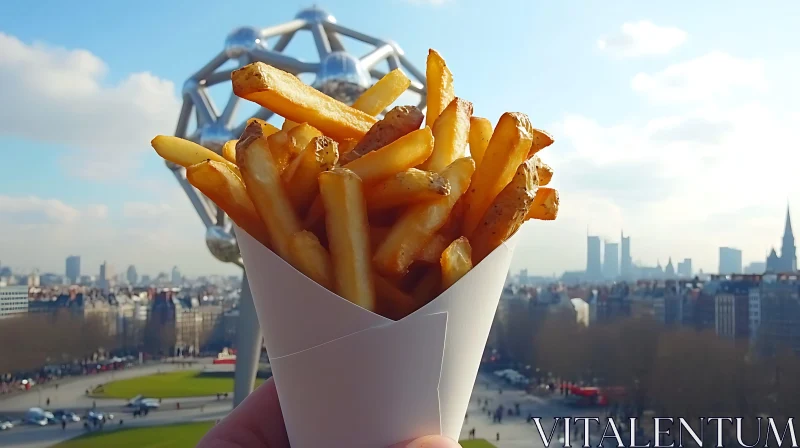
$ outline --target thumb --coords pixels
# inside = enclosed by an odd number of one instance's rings
[[[461,446],[456,442],[448,438],[440,436],[425,436],[409,442],[403,442],[392,446],[389,448],[460,448]]]

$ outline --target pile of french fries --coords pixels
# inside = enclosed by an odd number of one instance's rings
[[[554,172],[537,154],[554,141],[548,134],[533,127],[525,113],[504,113],[493,128],[489,119],[473,116],[473,104],[454,95],[453,77],[443,58],[432,49],[427,57],[427,115],[414,106],[395,107],[377,119],[409,87],[410,81],[400,69],[391,71],[348,106],[308,86],[293,75],[257,61],[231,73],[234,93],[285,118],[281,129],[259,119],[251,119],[240,138],[226,143],[219,154],[185,139],[158,135],[151,144],[161,157],[186,168],[187,180],[228,214],[238,226],[318,284],[352,302],[391,319],[400,319],[429,302],[455,283],[530,219],[555,220],[559,205],[558,191],[547,187]]]

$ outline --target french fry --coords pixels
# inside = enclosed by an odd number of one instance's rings
[[[280,174],[286,169],[292,157],[292,152],[293,146],[288,131],[281,130],[266,137],[268,143],[268,147]]]
[[[542,220],[554,220],[557,218],[559,206],[559,195],[557,190],[547,187],[540,187],[536,192],[536,194],[525,219],[526,221],[531,219]]]
[[[472,269],[473,265],[472,260],[472,249],[468,240],[464,237],[460,237],[452,242],[442,253],[440,262],[442,275],[442,290],[448,289],[468,272]]]
[[[426,126],[433,126],[440,113],[447,107],[454,98],[454,94],[453,77],[442,56],[434,50],[430,48],[426,63],[427,103]]]
[[[335,290],[340,296],[368,310],[375,310],[375,291],[370,260],[370,238],[361,178],[347,168],[336,168],[319,174],[319,186],[326,216],[326,225],[330,251],[334,268]]]
[[[290,159],[292,159],[301,153],[307,146],[313,138],[321,136],[323,135],[320,131],[306,123],[302,123],[291,128],[288,132],[291,146],[289,147],[290,155]]]
[[[234,71],[231,75],[234,92],[237,96],[256,103],[292,121],[299,123],[305,122],[318,129],[324,134],[336,140],[351,138],[361,138],[378,121],[375,117],[346,105],[305,84],[293,75],[261,62],[254,62]]]
[[[351,151],[343,151],[342,164],[347,164],[370,152],[386,146],[411,132],[419,129],[424,119],[423,113],[416,106],[398,106],[389,111],[384,118],[375,124],[359,142],[357,142]]]
[[[262,128],[262,132],[264,136],[269,136],[278,132],[280,132],[278,128],[262,119],[253,117],[249,119],[245,122],[249,125],[254,122],[259,124]]]
[[[186,167],[186,177],[191,184],[223,210],[236,224],[254,238],[266,246],[269,246],[269,238],[267,230],[260,218],[250,198],[240,177],[231,168],[229,163],[222,163],[211,159]]]
[[[475,160],[476,167],[479,167],[482,161],[485,152],[492,135],[493,129],[490,121],[485,118],[472,116],[470,120],[469,137],[469,149],[471,157]]]
[[[290,130],[300,124],[287,119],[285,119],[282,125],[281,130],[285,130],[286,131]]]
[[[449,183],[444,177],[437,173],[412,168],[398,173],[370,189],[366,195],[367,206],[370,212],[388,209],[413,203],[427,202],[447,195],[451,189]]]
[[[409,78],[398,68],[391,71],[384,76],[377,82],[363,93],[359,97],[353,104],[352,107],[375,117],[382,112],[396,100],[410,86],[411,82]]]
[[[471,158],[463,158],[455,161],[443,171],[442,175],[449,181],[451,188],[450,192],[446,197],[423,204],[417,204],[409,208],[396,224],[392,228],[391,232],[375,254],[373,262],[380,273],[392,277],[403,275],[411,264],[438,230],[445,224],[452,209],[456,202],[469,186],[471,177],[476,168]]]
[[[363,183],[368,185],[386,179],[397,173],[418,165],[430,156],[433,148],[433,136],[429,127],[408,134],[386,146],[370,153],[344,166],[360,177]],[[312,204],[304,221],[304,227],[311,227],[323,217],[323,208],[320,199],[316,199]]]
[[[305,230],[296,233],[291,236],[288,244],[290,257],[287,261],[298,270],[317,283],[329,290],[333,290],[333,278],[331,261],[328,253],[322,245],[317,237],[310,231]]]
[[[151,141],[151,145],[159,155],[166,160],[186,168],[206,160],[210,160],[231,165],[234,172],[239,176],[239,169],[217,153],[189,140],[183,139],[178,137],[162,135],[158,135]]]
[[[527,116],[521,113],[505,113],[500,118],[488,145],[481,164],[475,173],[470,188],[465,195],[465,212],[463,228],[463,235],[469,238],[493,200],[512,179],[517,169],[526,158],[532,141],[532,129],[531,124]]]
[[[222,156],[228,161],[235,164],[236,162],[236,144],[239,140],[229,140],[223,145],[222,150]]]
[[[519,166],[511,182],[497,196],[487,210],[473,234],[471,241],[474,252],[474,260],[477,264],[497,247],[513,235],[523,223],[534,200],[538,183],[535,160],[529,159]]]
[[[549,146],[554,143],[554,138],[546,132],[538,129],[532,128],[532,140],[529,152],[527,157],[529,158],[537,153],[543,149]]]
[[[473,107],[472,103],[455,97],[438,117],[432,129],[434,137],[434,149],[428,160],[420,168],[430,171],[439,172],[455,160],[464,156],[467,144]]]
[[[549,184],[552,179],[554,172],[552,168],[547,164],[542,161],[538,156],[534,155],[532,158],[536,161],[536,165],[539,182],[539,186],[544,186]]]
[[[421,304],[425,304],[431,301],[441,293],[442,280],[441,269],[439,265],[435,265],[430,267],[428,271],[417,284],[411,293],[417,303]]]
[[[341,155],[346,154],[350,152],[358,145],[359,141],[355,139],[343,139],[339,145],[339,151]]]
[[[266,226],[275,250],[278,255],[285,259],[289,257],[289,242],[292,235],[301,230],[299,221],[285,191],[280,176],[280,171],[270,152],[268,140],[264,136],[261,126],[256,123],[251,123],[245,130],[237,145],[237,163],[242,173],[242,178],[255,208]]]
[[[344,166],[359,176],[365,184],[371,184],[388,178],[395,174],[418,165],[428,158],[432,152],[434,143],[431,128],[426,128],[414,131],[377,150],[371,152]]]
[[[462,235],[463,219],[465,211],[464,200],[464,195],[461,196],[454,206],[447,221],[444,226],[440,229],[439,233],[448,237],[451,241],[456,238]]]
[[[418,256],[417,261],[432,264],[439,264],[443,252],[450,244],[454,240],[440,233],[436,233],[426,245]]]
[[[375,272],[373,279],[374,284],[379,306],[376,310],[379,314],[394,320],[399,320],[415,311],[419,306],[412,296],[402,291],[388,280]]]
[[[338,160],[337,143],[328,137],[320,136],[313,138],[299,156],[295,158],[283,173],[282,177],[290,201],[299,215],[303,215],[319,193],[319,187],[318,178],[319,174],[334,167]]]

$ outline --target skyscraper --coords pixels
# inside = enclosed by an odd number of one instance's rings
[[[70,284],[77,284],[80,278],[80,256],[68,256],[66,259],[66,272],[65,272],[67,279]]]
[[[619,244],[606,242],[604,250],[603,275],[605,279],[614,280],[619,276]]]
[[[138,274],[136,269],[134,265],[130,265],[127,270],[126,275],[127,282],[131,285],[136,285],[138,280]]]
[[[686,279],[687,278],[691,278],[693,273],[692,268],[692,260],[689,258],[685,258],[683,261],[678,263],[677,268],[677,275],[682,278]]]
[[[587,236],[587,260],[586,275],[587,279],[594,280],[602,279],[601,247],[601,242],[599,236]]]
[[[719,274],[723,275],[736,274],[742,274],[742,251],[737,249],[728,247],[719,247]]]
[[[620,269],[622,278],[628,280],[632,279],[633,275],[633,271],[631,255],[630,248],[630,236],[624,238],[624,234],[621,230],[621,258]]]
[[[182,283],[182,276],[180,271],[177,266],[172,267],[171,276],[171,282],[173,286],[180,286]]]
[[[101,264],[99,276],[97,282],[97,286],[103,290],[103,292],[108,293],[113,288],[114,278],[114,271],[112,266],[105,261]]]

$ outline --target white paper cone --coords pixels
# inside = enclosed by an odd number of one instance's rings
[[[513,239],[500,246],[451,288],[416,312],[396,322],[368,311],[334,294],[312,281],[240,229],[235,230],[271,363],[288,435],[293,448],[343,447],[354,448],[379,448],[425,435],[440,434],[456,440],[459,436],[483,351],[507,274],[513,250]]]

